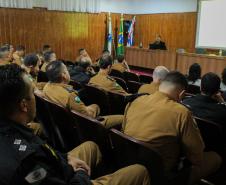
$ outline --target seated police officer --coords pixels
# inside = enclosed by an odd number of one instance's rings
[[[0,68],[0,149],[0,185],[26,185],[30,184],[45,185],[71,185],[110,184],[114,185],[119,184],[129,184],[146,185],[150,184],[148,174],[145,168],[140,165],[133,165],[119,170],[112,174],[101,177],[95,180],[91,181],[89,177],[91,169],[97,165],[101,159],[101,154],[96,144],[92,142],[86,142],[72,150],[67,155],[63,155],[57,152],[53,149],[45,142],[33,134],[27,126],[27,124],[34,119],[36,111],[35,105],[34,88],[26,72],[22,68],[15,64],[2,66]]]

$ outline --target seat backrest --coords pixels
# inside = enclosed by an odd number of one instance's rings
[[[139,82],[133,81],[127,81],[127,85],[129,90],[129,93],[133,93],[131,94],[137,93],[139,89],[143,84]]]
[[[37,82],[48,82],[48,78],[45,72],[41,71],[39,71],[38,74],[37,78]]]
[[[112,69],[109,75],[112,76],[117,77],[123,79],[124,79],[124,74],[117,70]]]
[[[186,92],[192,94],[199,94],[200,92],[200,87],[195,85],[189,84],[187,89]]]
[[[109,90],[108,94],[109,100],[110,110],[110,114],[124,114],[124,111],[127,104],[126,100],[126,96],[119,93],[114,92],[110,92]]]
[[[127,92],[128,92],[128,88],[126,82],[122,79],[121,78],[112,76],[121,87]]]
[[[123,74],[124,74],[126,82],[127,81],[133,81],[140,82],[139,76],[137,74],[130,72],[125,71]]]
[[[69,85],[72,85],[74,87],[72,88],[76,90],[80,90],[85,87],[80,83],[73,80],[70,80]]]
[[[145,75],[139,75],[139,78],[141,83],[145,83],[149,84],[153,81],[153,77]]]
[[[115,129],[111,129],[110,134],[111,141],[112,143],[115,160],[115,163],[118,169],[129,165],[136,164],[141,164],[145,166],[148,170],[150,174],[151,184],[154,185],[162,185],[165,179],[163,175],[163,167],[161,158],[158,153],[153,150],[148,144],[137,140],[131,137],[126,135]]]
[[[101,123],[101,122],[88,116],[87,116],[76,111],[71,111],[72,116],[76,125],[79,139],[80,142],[82,143],[86,141],[92,141],[96,143],[99,147],[104,157],[107,157],[108,156],[111,149],[111,146],[108,133],[109,133],[109,130],[106,129]]]
[[[43,98],[43,100],[49,114],[49,120],[50,122],[46,125],[52,134],[53,133],[54,133],[55,145],[54,147],[58,150],[62,152],[67,152],[75,147],[79,144],[75,125],[73,124],[73,120],[69,111],[63,107],[54,103],[51,101],[45,98]]]
[[[85,104],[86,105],[95,104],[99,105],[100,109],[100,115],[108,115],[110,111],[109,108],[109,102],[108,93],[105,91],[97,87],[90,85],[86,84],[83,89],[79,91],[79,96],[81,99]]]
[[[206,148],[209,149],[216,151],[217,151],[221,150],[224,144],[223,130],[222,126],[216,123],[209,120],[204,119],[196,117],[194,117],[195,120],[197,124],[199,129],[200,129],[201,134],[205,144]]]

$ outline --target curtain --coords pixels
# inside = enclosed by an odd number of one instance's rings
[[[33,6],[32,0],[0,0],[0,7],[4,7],[17,8],[32,8]]]
[[[83,12],[97,13],[100,12],[100,0],[0,0],[0,7],[20,8],[31,8],[34,6],[46,7],[50,10],[70,11]]]
[[[100,12],[100,0],[48,0],[47,4],[47,8],[50,10],[55,10],[68,11],[85,12],[96,13]]]

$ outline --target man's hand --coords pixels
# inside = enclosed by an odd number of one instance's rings
[[[76,158],[73,156],[68,155],[68,164],[72,166],[75,172],[80,170],[84,170],[89,176],[91,174],[91,170],[89,166],[83,161],[77,158]]]
[[[220,103],[223,103],[224,101],[223,96],[222,98],[221,92],[219,92],[213,96],[214,99]]]

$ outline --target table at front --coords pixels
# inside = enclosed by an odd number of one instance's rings
[[[152,50],[141,48],[131,47],[127,47],[126,50],[126,59],[129,65],[141,67],[146,68],[150,68],[154,69],[157,66],[161,65],[165,66],[169,69],[171,70],[175,70],[176,68],[176,52],[164,50]]]

